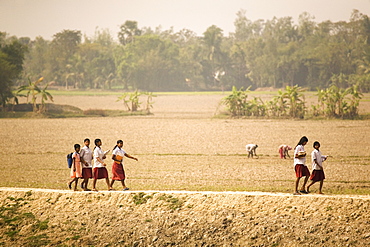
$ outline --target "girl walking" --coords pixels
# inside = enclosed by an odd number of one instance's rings
[[[322,192],[323,182],[325,178],[325,176],[322,164],[327,158],[329,156],[324,156],[321,154],[320,147],[320,143],[316,141],[315,141],[313,145],[314,149],[312,153],[311,152],[312,162],[312,170],[313,168],[312,174],[310,178],[311,182],[307,187],[307,192],[309,192],[310,187],[315,183],[319,181],[320,183],[319,190],[318,194],[323,194]]]
[[[306,153],[304,149],[304,147],[307,143],[308,142],[308,138],[306,136],[302,136],[300,140],[295,148],[294,153],[294,162],[296,178],[294,195],[299,195],[302,193],[307,194],[307,192],[305,189],[306,184],[310,175],[310,173],[306,165],[305,166],[306,157]],[[303,184],[300,190],[298,190],[299,184],[299,182],[302,177],[305,177]]]
[[[78,191],[77,188],[78,179],[81,178],[82,178],[82,171],[80,159],[80,153],[79,155],[80,150],[80,146],[79,144],[75,144],[74,147],[75,151],[72,156],[72,160],[71,175],[72,180],[68,183],[68,186],[71,190],[72,188],[72,183],[74,183],[74,191]]]
[[[112,180],[110,186],[112,188],[115,181],[121,181],[122,186],[124,191],[129,189],[125,184],[125,173],[123,168],[123,164],[122,164],[124,156],[135,160],[138,161],[138,159],[132,156],[125,152],[122,148],[123,144],[123,140],[119,140],[118,139],[117,144],[113,149],[112,156],[113,162],[114,160],[112,167],[112,175],[113,173]]]
[[[103,152],[101,148],[102,142],[100,139],[95,139],[95,147],[93,153],[94,162],[93,177],[94,177],[93,182],[93,191],[98,191],[96,188],[96,183],[98,179],[105,179],[107,184],[108,190],[112,190],[109,183],[108,173],[106,168],[106,164],[104,162],[105,157],[106,159],[106,154]]]
[[[90,143],[90,141],[87,137],[84,141],[85,146],[83,147],[82,148],[80,154],[82,166],[82,176],[84,180],[83,181],[81,184],[81,188],[85,190],[86,191],[90,191],[90,189],[88,189],[88,185],[89,179],[93,178],[92,167],[92,161],[93,155],[92,151],[89,147]]]

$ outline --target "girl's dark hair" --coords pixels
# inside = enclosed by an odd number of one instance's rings
[[[122,143],[123,145],[123,141],[121,140],[117,140],[117,144],[118,144]],[[115,147],[111,150],[113,150],[119,145],[115,145]]]
[[[95,144],[94,151],[99,142],[101,142],[101,139],[95,139],[94,144],[95,142]]]
[[[317,141],[316,140],[313,144],[314,149],[316,145],[320,146],[320,143]]]
[[[84,142],[89,141],[90,143],[90,139],[86,138],[85,140],[84,138]]]
[[[308,142],[308,138],[305,136],[301,137],[301,138],[297,145],[296,144],[296,148],[298,145],[302,145],[304,142]]]
[[[74,144],[74,149],[77,150],[75,149],[80,148],[80,144]]]

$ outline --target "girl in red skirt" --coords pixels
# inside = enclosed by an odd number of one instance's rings
[[[93,178],[94,176],[93,185],[93,191],[97,191],[96,187],[96,183],[98,179],[105,179],[107,184],[108,190],[112,190],[109,183],[108,173],[106,167],[106,163],[105,165],[104,160],[106,157],[106,153],[108,152],[103,152],[100,146],[102,145],[102,141],[99,139],[95,139],[95,144],[94,153],[93,158],[94,156],[94,161]]]
[[[309,188],[315,183],[319,181],[320,183],[319,190],[318,194],[322,194],[323,180],[325,179],[325,175],[323,169],[322,163],[326,160],[328,156],[323,156],[320,151],[319,149],[320,147],[320,143],[316,141],[313,143],[314,150],[311,154],[312,160],[312,167],[313,171],[311,176],[310,178],[311,182],[307,187],[307,192],[309,192]]]
[[[306,165],[305,166],[306,157],[306,153],[303,147],[307,144],[308,140],[307,136],[303,136],[295,148],[294,155],[294,159],[295,171],[296,175],[295,190],[294,194],[296,195],[300,195],[302,193],[306,194],[309,193],[305,190],[305,186],[307,182],[310,175],[310,173]],[[298,191],[299,182],[302,177],[305,177],[303,184],[300,190]]]
[[[93,154],[90,148],[89,149],[90,141],[87,137],[84,141],[85,146],[83,147],[82,148],[80,154],[82,166],[82,175],[84,180],[83,181],[81,184],[81,188],[85,190],[85,191],[89,191],[91,190],[87,188],[88,186],[89,179],[93,178],[92,165],[92,160]]]
[[[116,145],[113,149],[112,155],[112,159],[114,160],[112,167],[112,175],[113,173],[112,180],[110,186],[112,188],[115,181],[121,181],[123,188],[123,190],[129,190],[129,189],[125,184],[125,174],[122,163],[123,159],[124,156],[135,160],[138,161],[138,159],[132,156],[125,152],[122,148],[123,144],[123,140],[118,140]]]

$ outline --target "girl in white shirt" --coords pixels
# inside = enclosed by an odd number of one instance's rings
[[[295,189],[294,195],[299,195],[302,193],[306,194],[308,193],[305,189],[306,184],[310,175],[310,173],[306,165],[305,164],[306,158],[306,153],[303,147],[307,144],[308,140],[309,139],[305,136],[303,136],[300,140],[295,148],[294,155],[294,163],[296,176]],[[299,182],[302,177],[305,177],[305,179],[302,186],[300,190],[298,191]]]
[[[320,181],[319,191],[318,194],[322,194],[323,181],[325,178],[325,176],[322,164],[327,158],[327,156],[323,156],[320,151],[319,149],[320,147],[320,143],[316,141],[315,141],[313,145],[314,149],[312,153],[311,152],[312,162],[312,170],[313,168],[312,174],[310,178],[311,182],[307,187],[307,192],[309,192],[309,188],[315,183],[319,181]]]
[[[129,189],[125,184],[125,174],[122,163],[123,162],[123,158],[124,156],[135,160],[138,161],[138,159],[126,153],[122,148],[123,144],[123,140],[118,140],[116,145],[113,149],[112,155],[112,159],[114,160],[112,167],[112,175],[113,173],[112,180],[110,186],[112,188],[115,181],[121,181],[123,188],[124,191]]]
[[[93,191],[97,191],[96,186],[96,180],[105,178],[108,189],[108,190],[112,190],[109,183],[108,173],[106,167],[106,163],[105,165],[104,160],[106,157],[105,153],[103,152],[101,148],[102,142],[100,139],[95,139],[95,146],[93,154],[94,160],[93,178],[94,176],[93,184]]]
[[[93,178],[92,167],[92,161],[93,155],[92,151],[89,147],[90,143],[90,141],[87,137],[84,141],[85,146],[81,149],[80,154],[82,166],[82,175],[84,180],[83,181],[81,184],[81,188],[85,190],[85,191],[89,191],[91,190],[87,188],[88,184],[90,178]]]

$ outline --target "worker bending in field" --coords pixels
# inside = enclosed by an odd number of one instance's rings
[[[292,147],[283,144],[279,146],[279,148],[280,158],[282,159],[284,158],[285,160],[287,156],[288,157],[290,158],[290,156],[288,152],[290,150],[292,150]]]
[[[247,144],[246,146],[246,150],[248,153],[248,159],[251,155],[252,159],[254,155],[255,156],[257,157],[256,150],[256,148],[259,146],[256,144]]]

